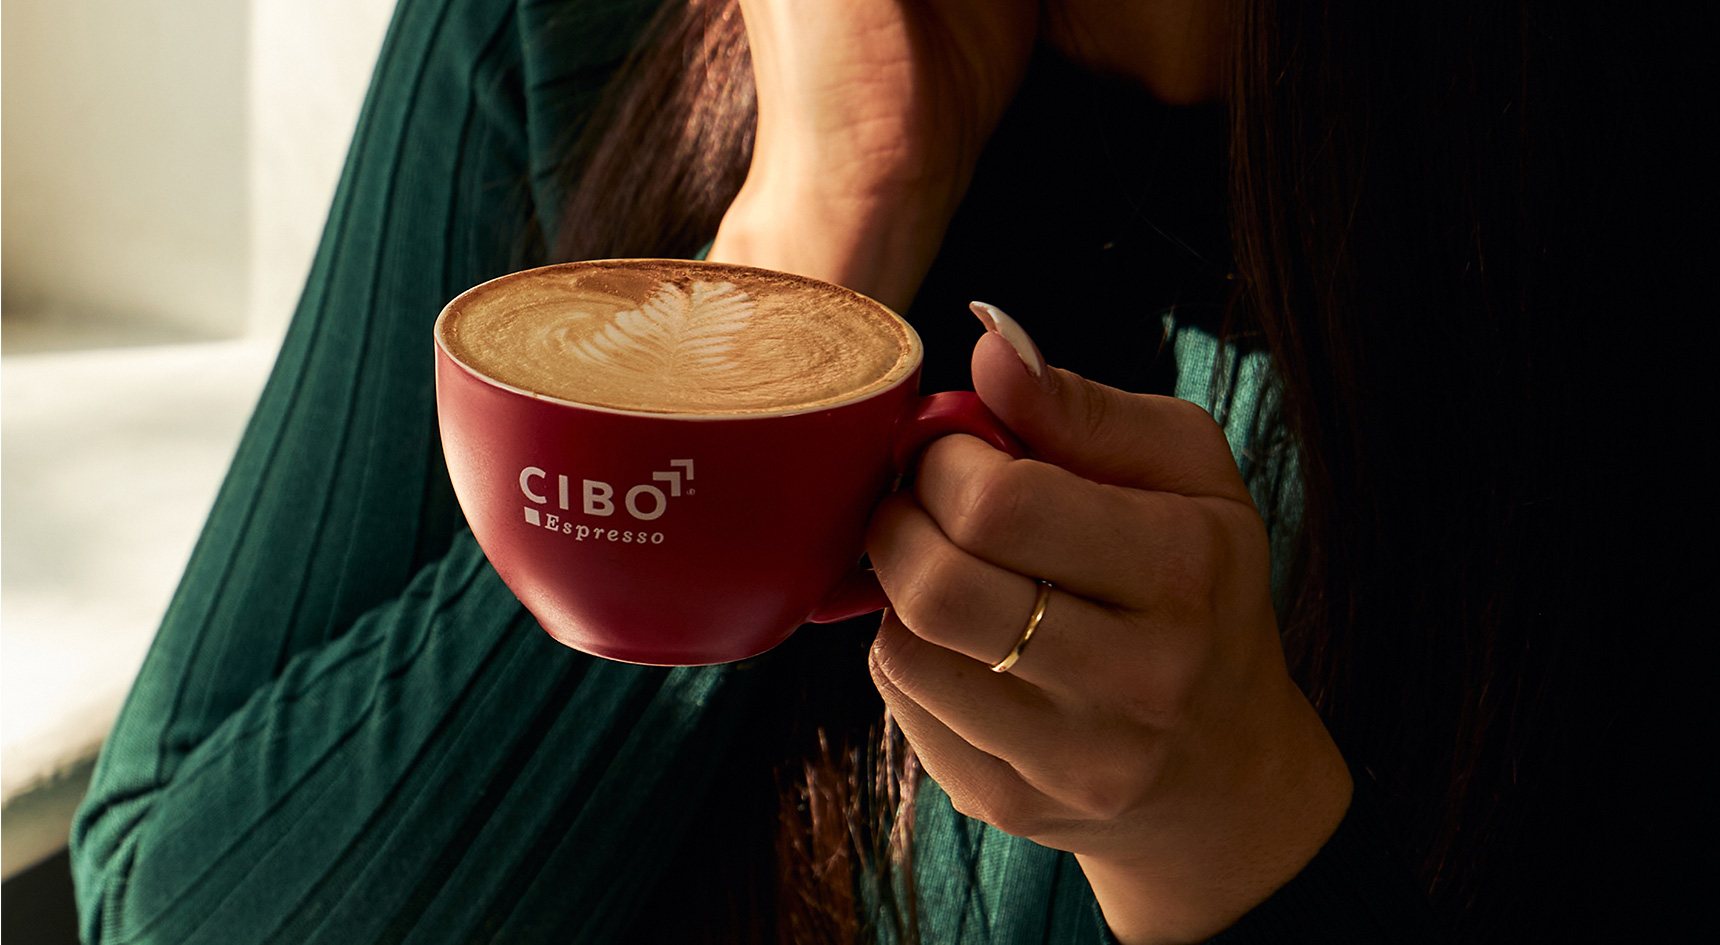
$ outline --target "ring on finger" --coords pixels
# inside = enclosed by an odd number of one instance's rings
[[[1000,673],[1008,672],[1018,660],[1036,631],[1044,615],[1053,585],[1046,580],[1039,580],[1037,594],[1033,609],[1019,638],[1010,652],[1000,661],[990,667],[993,672]]]

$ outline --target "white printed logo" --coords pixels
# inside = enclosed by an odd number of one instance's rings
[[[632,532],[619,529],[605,529],[575,524],[566,517],[533,506],[549,506],[550,498],[540,490],[548,488],[550,474],[540,467],[528,466],[521,470],[518,481],[522,494],[535,505],[523,507],[527,524],[573,535],[581,541],[588,537],[614,541],[661,544],[663,533]],[[694,494],[691,484],[695,477],[693,459],[669,460],[671,470],[652,472],[652,482],[633,485],[623,493],[620,505],[632,519],[643,522],[656,521],[667,509],[671,498]],[[611,483],[583,478],[580,482],[580,512],[587,517],[610,518],[617,513],[616,489]],[[569,476],[559,473],[555,478],[556,507],[565,512],[572,512],[572,483]],[[654,483],[664,484],[665,490]]]

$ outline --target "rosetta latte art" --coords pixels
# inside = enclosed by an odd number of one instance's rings
[[[756,307],[751,297],[731,283],[694,281],[689,292],[670,282],[663,282],[640,308],[617,311],[603,328],[581,339],[573,338],[565,325],[552,330],[552,335],[570,356],[591,365],[633,374],[641,381],[675,387],[701,387],[711,378],[742,367],[731,355],[736,335],[747,327]],[[573,313],[576,318],[596,317],[583,313]]]

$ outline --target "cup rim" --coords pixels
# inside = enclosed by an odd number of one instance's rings
[[[547,403],[616,415],[683,421],[719,421],[786,417],[825,412],[864,402],[896,390],[903,384],[917,377],[924,358],[923,341],[911,323],[885,304],[846,287],[807,276],[741,264],[710,261],[644,257],[558,262],[508,273],[467,288],[444,305],[433,326],[433,336],[438,354],[474,378],[493,387]],[[900,376],[881,387],[839,400],[778,410],[725,414],[691,413],[629,409],[566,399],[517,387],[494,378],[462,360],[449,349],[444,339],[444,326],[450,314],[468,298],[499,283],[531,277],[551,270],[582,269],[612,264],[656,264],[699,267],[755,273],[774,278],[788,278],[822,287],[864,301],[894,319],[906,332],[910,346]]]

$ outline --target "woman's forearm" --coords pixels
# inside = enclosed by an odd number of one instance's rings
[[[708,258],[792,272],[843,285],[874,298],[900,312],[907,310],[937,251],[960,194],[891,192],[858,193],[813,182],[793,183],[784,177],[760,182],[750,179],[725,216]]]

